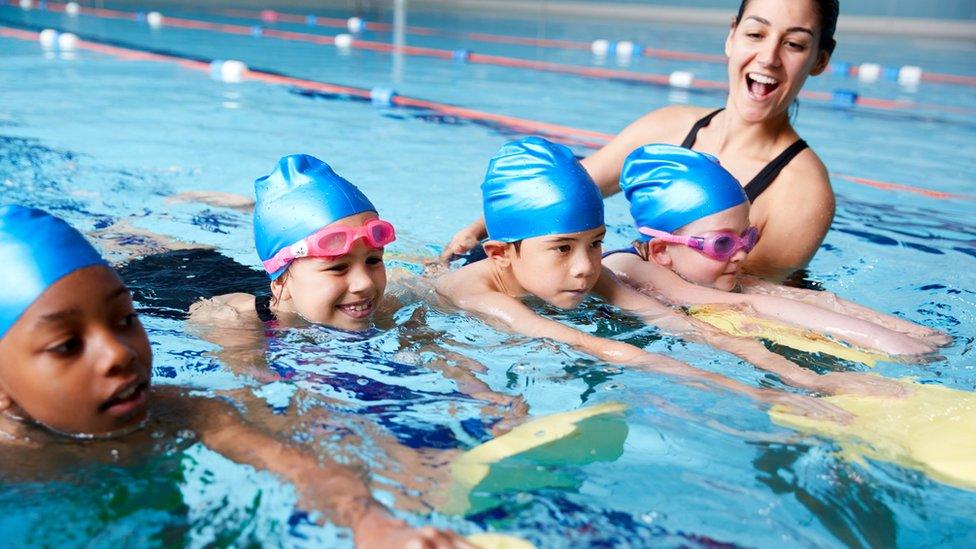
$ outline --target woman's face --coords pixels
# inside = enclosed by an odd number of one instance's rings
[[[0,340],[0,409],[9,414],[24,416],[57,431],[70,434],[106,434],[131,428],[144,420],[147,413],[152,358],[148,338],[134,311],[130,293],[111,267],[93,266],[75,271],[55,283],[34,302]]]
[[[797,96],[807,77],[824,72],[830,55],[818,47],[821,32],[818,13],[811,0],[750,0],[747,5],[740,20],[732,27],[726,41],[725,50],[728,59],[730,102],[744,119],[750,122],[760,122],[784,113]]]
[[[371,328],[375,310],[384,293],[387,282],[383,250],[369,247],[363,239],[357,239],[347,254],[336,258],[308,257],[295,260],[282,277],[272,285],[272,290],[278,297],[278,309],[298,314],[308,321],[350,331],[362,331]],[[343,225],[357,228],[370,220],[379,217],[373,212],[365,212],[336,221],[332,225]]]

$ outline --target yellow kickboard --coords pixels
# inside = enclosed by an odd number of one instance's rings
[[[777,344],[808,353],[822,353],[846,360],[862,363],[873,367],[878,361],[891,360],[890,356],[845,345],[819,333],[772,320],[750,316],[727,306],[704,305],[689,308],[689,314],[698,320],[705,322],[730,335],[742,337],[762,338]]]
[[[544,487],[572,488],[579,485],[579,477],[559,466],[580,465],[597,461],[613,461],[621,455],[628,430],[623,414],[625,405],[617,403],[605,403],[599,405],[563,413],[554,414],[530,421],[497,438],[480,445],[459,456],[451,465],[453,482],[449,499],[442,511],[455,514],[470,514],[491,506],[494,501],[493,494],[512,491],[527,491]]]
[[[861,463],[865,457],[889,462],[920,471],[938,481],[961,488],[976,490],[976,393],[935,386],[904,382],[914,391],[910,396],[903,398],[851,395],[829,396],[826,400],[856,415],[851,423],[844,425],[833,422],[792,415],[780,406],[774,406],[770,412],[773,421],[780,425],[835,440],[842,448],[841,454],[847,459]]]

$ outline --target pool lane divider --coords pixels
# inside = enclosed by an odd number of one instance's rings
[[[648,47],[634,42],[599,39],[589,42],[556,39],[534,38],[488,33],[446,31],[429,27],[407,26],[405,31],[409,34],[471,40],[476,41],[557,49],[589,51],[600,57],[611,51],[624,58],[640,56],[673,60],[695,61],[718,64],[727,64],[727,56]],[[389,33],[394,31],[391,24],[360,20],[357,16],[346,19],[308,15],[292,14],[269,10],[223,9],[211,11],[214,13],[240,19],[258,20],[265,24],[287,23],[347,29],[351,32],[358,32],[350,23],[355,19],[362,30]],[[970,76],[922,71],[916,80],[935,83],[976,86],[976,76]],[[871,67],[873,63],[854,64],[847,62],[831,63],[830,69],[833,73],[857,78],[862,66]],[[900,67],[883,67],[880,74],[892,74],[891,80],[902,81],[897,74],[904,69],[914,67],[904,66]]]
[[[388,99],[391,106],[423,110],[521,134],[538,134],[566,144],[596,150],[614,138],[614,135],[562,125],[486,112],[418,98],[394,94]],[[74,47],[129,61],[145,61],[171,63],[187,69],[211,74],[216,60],[168,52],[136,48],[128,44],[110,43],[81,36]],[[250,68],[242,71],[241,78],[270,84],[288,86],[298,90],[307,96],[342,96],[373,102],[376,91],[367,89],[299,78],[269,71]],[[856,184],[893,192],[906,192],[940,200],[976,200],[976,195],[950,193],[906,185],[835,173],[834,175]],[[39,42],[39,32],[4,26],[0,26],[0,37]]]
[[[399,46],[389,43],[352,39],[348,35],[330,36],[233,24],[165,16],[163,20],[163,26],[193,30],[217,32],[245,36],[266,37],[288,41],[293,41],[391,54],[396,53],[421,57],[427,57],[456,62],[458,58],[458,51],[415,46]],[[471,63],[573,75],[580,77],[688,89],[728,91],[727,82],[698,79],[686,71],[676,71],[670,75],[643,73],[614,69],[570,65],[469,52],[464,58],[466,62]],[[858,106],[884,110],[905,110],[916,108],[961,114],[976,114],[972,109],[907,101],[865,97],[855,94],[846,95],[850,104],[839,105],[836,93],[807,91],[801,91],[799,97],[843,107]],[[146,17],[142,13],[99,8],[81,7],[80,13],[103,18],[128,20],[140,22]],[[48,10],[55,12],[64,12],[65,3],[48,2]]]

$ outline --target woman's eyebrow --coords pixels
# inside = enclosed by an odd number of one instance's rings
[[[813,32],[811,29],[804,27],[791,27],[785,32],[789,33],[794,32],[800,32],[809,34],[813,37]],[[771,23],[767,20],[761,17],[753,15],[749,15],[751,16],[746,17],[746,21],[750,19],[767,26],[771,26]]]

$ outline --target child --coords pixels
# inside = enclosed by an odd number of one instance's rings
[[[787,401],[812,413],[833,414],[837,409],[823,408],[813,399],[750,387],[625,343],[597,337],[538,315],[520,300],[531,295],[560,308],[576,308],[591,291],[617,306],[653,322],[672,326],[678,317],[668,308],[622,283],[607,269],[601,267],[601,243],[605,233],[602,199],[596,187],[569,149],[534,136],[506,144],[490,162],[482,187],[484,212],[489,238],[483,245],[487,258],[440,277],[436,285],[437,292],[452,305],[479,315],[507,329],[533,337],[544,337],[564,342],[608,362],[635,365],[686,377],[701,378],[761,400]],[[754,341],[725,337],[736,344],[737,355],[789,363]]]
[[[223,295],[195,303],[190,310],[190,321],[203,337],[222,346],[221,359],[235,370],[246,370],[259,379],[268,379],[271,374],[264,363],[265,349],[264,323],[273,322],[278,326],[297,326],[312,323],[354,332],[369,331],[379,310],[389,316],[400,306],[398,299],[386,295],[387,273],[383,258],[385,246],[395,241],[396,235],[393,225],[379,218],[375,207],[357,187],[334,172],[325,162],[304,153],[280,158],[271,174],[255,180],[254,236],[257,252],[270,279],[270,296],[239,293]],[[512,398],[493,393],[487,385],[470,372],[480,367],[456,353],[450,353],[428,341],[420,341],[414,350],[418,353],[432,351],[435,358],[425,365],[440,370],[457,382],[460,391],[484,400],[512,405]],[[457,362],[465,362],[469,368],[453,367]]]
[[[308,455],[244,422],[234,407],[215,398],[190,397],[176,387],[151,389],[151,352],[147,335],[134,311],[129,292],[116,273],[77,231],[43,211],[17,206],[0,206],[0,261],[7,283],[0,290],[0,444],[4,445],[5,467],[31,468],[39,475],[64,463],[64,453],[126,462],[141,453],[151,452],[162,433],[171,440],[188,439],[185,429],[192,429],[203,444],[233,460],[268,470],[295,484],[304,502],[328,513],[337,524],[351,527],[357,544],[386,547],[412,542],[442,546],[468,546],[454,535],[426,529],[414,531],[391,516],[385,508],[374,500],[356,469]],[[70,439],[88,441],[83,445],[65,444]]]
[[[739,285],[740,267],[759,237],[760,229],[748,226],[749,204],[740,184],[711,156],[671,145],[648,145],[631,152],[624,165],[620,183],[631,206],[631,212],[641,235],[632,248],[608,253],[604,263],[630,284],[659,295],[670,304],[685,306],[706,303],[746,305],[759,315],[827,334],[863,348],[893,355],[921,356],[949,342],[945,334],[836,299],[832,308],[813,306],[815,292],[776,290],[757,284],[767,295],[744,295],[732,293]],[[786,297],[803,296],[804,302]]]
[[[220,296],[196,305],[190,313],[195,316],[231,316],[254,323],[275,319],[287,325],[305,321],[351,331],[362,331],[372,326],[373,317],[382,300],[387,280],[382,249],[396,239],[393,225],[379,218],[376,209],[360,190],[337,174],[324,162],[308,155],[298,154],[283,157],[270,175],[255,181],[257,199],[254,216],[254,234],[258,254],[271,281],[269,296],[234,294]]]

